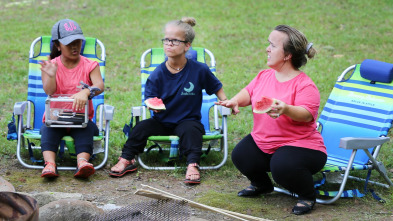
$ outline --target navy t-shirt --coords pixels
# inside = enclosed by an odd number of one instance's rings
[[[166,110],[154,114],[153,118],[159,121],[169,127],[174,126],[186,120],[201,121],[202,91],[204,88],[207,94],[212,95],[222,88],[222,84],[210,70],[206,64],[189,59],[188,60],[185,67],[179,73],[173,74],[167,69],[164,62],[159,65],[148,78],[145,87],[145,99],[157,97],[162,99],[166,107]]]

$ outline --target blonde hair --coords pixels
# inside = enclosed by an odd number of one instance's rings
[[[185,37],[185,41],[192,43],[195,37],[195,32],[193,28],[192,27],[196,25],[196,21],[195,18],[191,17],[184,17],[180,20],[176,20],[168,22],[165,26],[165,28],[171,25],[177,26],[177,27],[181,28],[184,32]]]
[[[309,59],[313,58],[316,54],[317,52],[312,45],[314,44],[308,42],[307,39],[303,33],[292,27],[285,25],[277,25],[274,30],[282,32],[287,34],[288,38],[288,41],[284,43],[284,53],[285,55],[292,54],[292,58],[291,61],[293,66],[298,70],[301,66],[306,65],[307,61],[306,54]]]

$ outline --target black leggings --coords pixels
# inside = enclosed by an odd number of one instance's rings
[[[199,163],[202,152],[202,138],[205,133],[204,127],[201,122],[193,121],[184,121],[172,128],[166,127],[162,124],[153,118],[151,118],[138,122],[133,129],[130,131],[128,139],[124,145],[121,157],[128,160],[134,159],[137,154],[143,153],[145,147],[149,136],[159,135],[163,136],[176,135],[180,138],[179,141],[179,151],[187,157],[187,164],[194,163]]]
[[[265,189],[272,188],[273,185],[267,173],[267,172],[271,172],[274,181],[288,190],[299,195],[299,199],[306,200],[315,200],[316,196],[314,188],[314,184],[312,175],[320,171],[324,166],[327,159],[327,155],[320,151],[300,147],[290,146],[283,146],[277,149],[274,154],[267,154],[260,150],[257,146],[251,135],[249,134],[238,143],[232,152],[232,160],[234,164],[242,174],[243,174],[251,181],[251,185]]]

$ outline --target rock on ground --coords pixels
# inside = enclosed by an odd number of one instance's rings
[[[0,175],[0,192],[15,192],[15,190],[14,186],[2,177]]]
[[[38,192],[40,193],[35,193],[31,194],[32,197],[37,200],[39,206],[41,207],[51,202],[56,201],[63,199],[68,199],[81,200],[83,199],[83,195],[79,193],[73,193],[53,192]]]
[[[81,221],[92,220],[96,217],[104,214],[104,211],[93,204],[89,202],[85,201],[69,199],[61,199],[63,200],[54,201],[47,204],[40,208],[39,217],[39,221],[54,221],[52,220],[61,221],[70,221],[68,220]]]

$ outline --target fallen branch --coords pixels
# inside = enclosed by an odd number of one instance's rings
[[[235,219],[248,221],[246,220],[255,221],[265,221],[266,219],[251,216],[222,209],[209,206],[192,201],[175,195],[161,190],[150,186],[141,184],[143,186],[141,187],[146,187],[154,190],[159,192],[159,193],[149,190],[140,189],[135,192],[135,194],[162,200],[170,199],[183,201],[188,203],[191,207],[207,210],[219,213]]]

